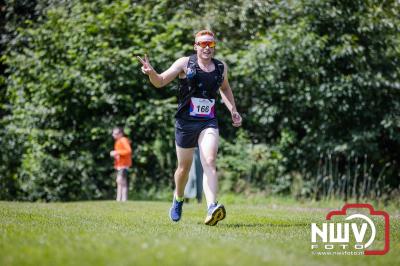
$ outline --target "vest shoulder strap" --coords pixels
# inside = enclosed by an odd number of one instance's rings
[[[197,55],[195,54],[191,54],[193,55],[189,56],[189,59],[187,67],[189,68],[190,67],[195,67],[195,66],[197,62]]]
[[[217,83],[218,81],[218,86],[219,88],[222,84],[224,79],[224,65],[221,61],[214,58],[212,59],[215,65],[218,72],[218,76]]]

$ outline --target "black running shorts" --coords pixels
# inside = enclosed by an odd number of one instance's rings
[[[204,129],[209,128],[214,128],[218,129],[218,122],[216,118],[208,120],[202,121],[184,120],[186,119],[176,118],[175,129],[175,139],[178,146],[182,148],[193,148],[198,146],[198,139],[200,134]]]

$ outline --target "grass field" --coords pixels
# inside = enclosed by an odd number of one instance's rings
[[[171,223],[168,217],[169,202],[155,202],[133,201],[122,203],[108,201],[64,203],[34,203],[0,202],[0,265],[165,265],[323,265],[400,265],[399,215],[395,209],[390,210],[391,220],[391,251],[383,256],[364,256],[312,255],[310,248],[310,223],[323,221],[329,210],[342,207],[336,203],[328,203],[324,205],[297,203],[293,201],[277,200],[253,204],[237,203],[226,200],[227,218],[215,227],[209,227],[202,224],[206,213],[204,204],[191,203],[184,205],[183,219],[178,223]]]

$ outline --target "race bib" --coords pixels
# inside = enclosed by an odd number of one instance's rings
[[[201,117],[214,118],[215,114],[215,99],[207,99],[192,97],[190,101],[190,116],[199,117]]]

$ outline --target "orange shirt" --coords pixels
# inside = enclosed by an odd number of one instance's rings
[[[127,137],[122,137],[115,141],[114,148],[114,150],[120,155],[119,159],[115,159],[114,162],[114,167],[115,169],[128,168],[132,165],[132,161],[131,157],[132,153],[130,142]]]

